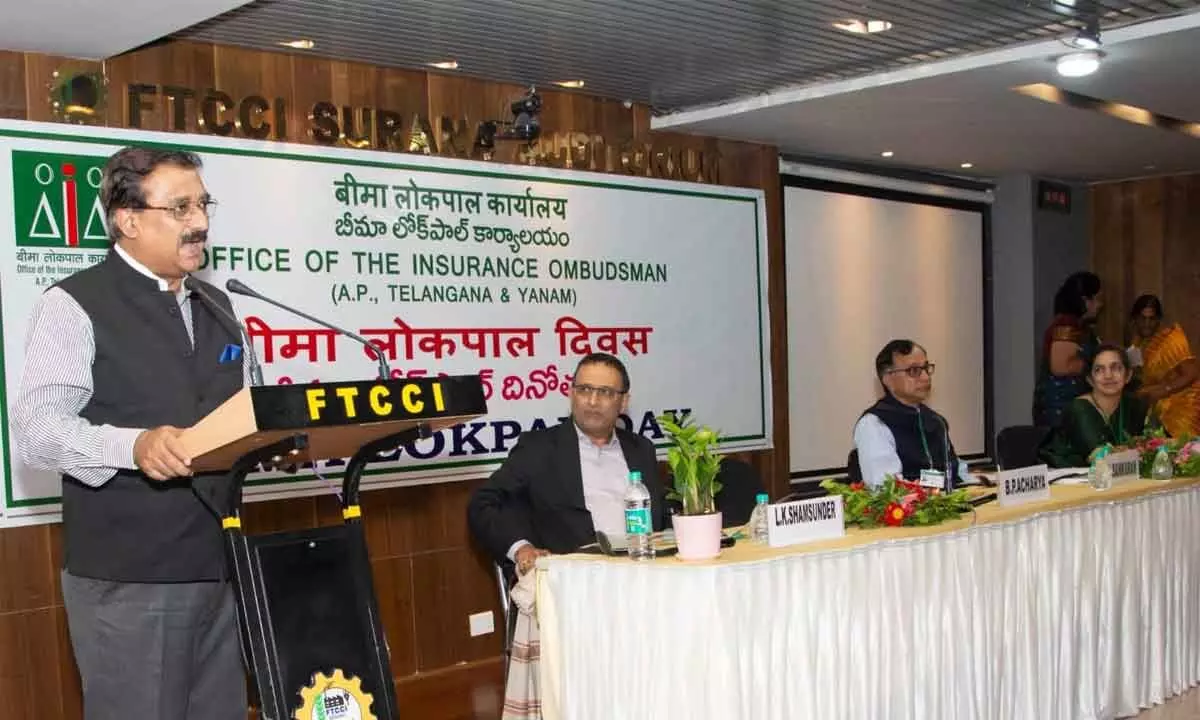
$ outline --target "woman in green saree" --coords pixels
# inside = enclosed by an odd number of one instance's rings
[[[1144,431],[1148,407],[1144,401],[1125,391],[1132,373],[1125,351],[1119,346],[1106,344],[1100,346],[1091,358],[1087,375],[1090,391],[1072,400],[1064,409],[1060,424],[1052,430],[1039,451],[1039,457],[1051,467],[1084,467],[1090,465],[1090,455],[1096,448],[1106,444],[1120,445],[1127,443]]]

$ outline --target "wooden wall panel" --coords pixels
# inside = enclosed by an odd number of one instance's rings
[[[162,43],[120,56],[105,62],[104,69],[110,91],[106,109],[106,123],[110,126],[129,127],[129,110],[122,88],[133,82],[156,85],[159,89],[157,96],[143,96],[143,101],[148,107],[140,113],[141,128],[151,130],[170,131],[174,125],[175,102],[183,102],[184,124],[187,132],[198,132],[198,98],[169,101],[162,92],[163,85],[182,87],[198,94],[214,86],[214,49],[211,45],[196,43]]]
[[[1135,212],[1133,218],[1133,237],[1125,256],[1131,261],[1132,277],[1127,293],[1135,298],[1145,292],[1156,292],[1160,294],[1163,287],[1164,251],[1164,191],[1167,180],[1162,179],[1151,179],[1134,184]],[[1130,308],[1130,303],[1123,303],[1120,308],[1122,315],[1127,315]]]
[[[25,57],[22,53],[7,51],[0,51],[0,118],[19,119],[26,119],[27,112],[25,78]]]
[[[1119,306],[1123,295],[1124,276],[1123,239],[1124,234],[1122,222],[1124,197],[1122,184],[1109,184],[1094,187],[1091,192],[1091,263],[1093,272],[1101,277],[1108,303]],[[1109,323],[1119,313],[1105,312],[1099,319],[1097,329],[1100,336],[1108,338],[1119,337],[1123,331],[1119,322]]]
[[[298,530],[316,525],[316,508],[317,500],[333,500],[329,497],[297,497],[265,502],[246,503],[242,512],[244,525],[250,533],[268,533]]]
[[[289,125],[293,139],[297,142],[313,143],[311,135],[305,129],[309,124],[309,114],[314,103],[333,99],[333,61],[325,59],[298,55],[291,57],[293,85],[290,92]]]
[[[393,675],[397,677],[412,675],[420,669],[417,664],[416,621],[414,606],[413,564],[412,557],[392,557],[372,561],[373,580],[379,607],[380,618],[385,632]]]
[[[13,568],[15,572],[5,574],[0,585],[0,614],[33,610],[53,606],[57,599],[50,538],[52,527],[44,524],[7,529],[0,533],[0,566],[6,569]]]
[[[4,705],[4,717],[57,718],[63,715],[63,700],[55,670],[59,665],[60,656],[56,625],[56,608],[46,607],[24,613],[0,614],[0,647],[5,648],[0,654],[0,687],[5,688]],[[31,668],[44,672],[30,672]]]
[[[56,681],[56,690],[62,699],[61,716],[62,720],[82,720],[82,690],[80,677],[74,661],[70,640],[65,609],[60,606],[54,608],[55,624],[55,632],[54,645],[57,657],[55,664],[36,668],[36,670],[45,672]],[[59,717],[52,714],[48,718]]]
[[[146,47],[102,63],[0,51],[0,116],[51,121],[48,97],[53,72],[104,72],[110,88],[104,123],[119,128],[128,125],[124,86],[132,82],[180,85],[200,94],[214,87],[238,99],[253,93],[286,100],[286,122],[292,142],[314,143],[307,130],[311,106],[320,99],[357,108],[383,109],[399,114],[405,143],[415,115],[428,117],[436,151],[449,155],[470,150],[479,121],[510,117],[509,104],[527,88],[455,75],[378,68],[298,54],[268,53],[196,43],[170,42]],[[502,621],[490,560],[470,541],[464,507],[481,479],[374,491],[363,495],[364,522],[381,615],[402,697],[435,698],[454,690],[454,669],[492,662],[500,654]],[[58,578],[63,556],[60,525],[0,529],[0,695],[10,699],[9,714],[53,720],[81,718],[79,679],[71,655]],[[543,138],[569,132],[603,140],[597,168],[646,175],[648,165],[667,159],[647,156],[647,142],[657,151],[670,146],[678,163],[687,149],[720,159],[719,183],[765,189],[767,201],[768,279],[772,338],[784,337],[783,249],[776,153],[775,148],[650,130],[649,108],[570,91],[544,90]],[[342,522],[335,497],[329,495],[248,504],[244,512],[247,531],[259,533]],[[773,376],[774,434],[781,442],[779,451],[738,454],[756,466],[774,497],[787,493],[786,345],[775,341],[770,349]],[[170,109],[160,92],[140,118],[145,129],[171,129]],[[468,633],[467,614],[492,610],[498,632],[474,638]],[[495,160],[520,162],[520,143],[500,143]],[[185,130],[198,133],[199,97],[186,105]],[[498,699],[489,694],[472,704],[494,706]],[[1182,215],[1163,224],[1171,229],[1183,225]],[[1180,212],[1172,199],[1182,190],[1174,189],[1165,205]],[[222,119],[235,119],[236,107]]]
[[[759,146],[753,150],[758,155],[754,162],[747,162],[748,166],[757,169],[757,185],[765,190],[767,233],[767,287],[770,318],[770,348],[772,383],[772,404],[773,410],[772,435],[776,440],[773,452],[759,453],[759,471],[774,499],[788,493],[790,472],[789,445],[788,359],[787,354],[786,269],[784,256],[782,190],[779,179],[778,156],[774,147]]]
[[[1107,304],[1097,327],[1103,339],[1124,342],[1129,339],[1129,312],[1136,297],[1144,293],[1156,294],[1162,299],[1169,320],[1181,323],[1194,347],[1200,340],[1200,175],[1193,174],[1095,185],[1091,190],[1092,221],[1091,228],[1093,269],[1102,279]]]
[[[466,546],[412,555],[413,599],[419,670],[426,671],[449,666],[464,660],[472,660],[495,656],[502,646],[498,637],[503,627],[501,619],[498,594],[490,562],[482,554]],[[489,610],[494,613],[497,634],[469,637],[468,615]]]

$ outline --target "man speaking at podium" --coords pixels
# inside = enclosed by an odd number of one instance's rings
[[[42,294],[30,319],[23,379],[13,418],[17,450],[26,465],[62,472],[64,560],[62,586],[72,644],[82,680],[86,719],[246,720],[247,707],[233,593],[227,580],[220,521],[200,495],[221,494],[220,477],[193,476],[178,437],[181,429],[195,423],[243,387],[242,350],[236,327],[219,321],[209,301],[232,310],[224,293],[202,282],[198,294],[184,288],[184,278],[201,267],[210,218],[215,206],[200,177],[200,159],[190,152],[128,147],[108,159],[100,191],[112,247],[105,261],[62,280]]]

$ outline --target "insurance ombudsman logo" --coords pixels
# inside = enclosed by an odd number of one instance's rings
[[[18,246],[82,248],[108,248],[108,239],[105,216],[100,200],[99,192],[106,157],[48,153],[14,150],[12,156],[14,199],[15,237]]]

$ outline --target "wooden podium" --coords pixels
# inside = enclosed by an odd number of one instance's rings
[[[255,387],[241,390],[181,436],[196,473],[224,472],[194,481],[195,493],[220,516],[227,542],[231,577],[237,599],[243,651],[260,720],[330,720],[356,718],[364,720],[394,720],[399,717],[386,643],[379,617],[359,505],[359,484],[365,467],[380,454],[488,412],[478,376]],[[331,458],[349,458],[344,471],[341,496],[343,524],[334,526],[252,536],[242,533],[240,514],[242,488],[247,474],[259,466],[289,467]]]

